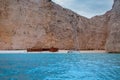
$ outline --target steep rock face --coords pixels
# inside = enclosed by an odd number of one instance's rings
[[[90,20],[92,23],[92,25],[96,26],[96,29],[92,29],[96,31],[96,33],[94,33],[94,36],[96,40],[97,38],[96,43],[100,44],[98,46],[99,48],[97,49],[103,49],[104,51],[106,43],[109,33],[109,24],[108,26],[110,19],[110,12],[112,11],[110,11],[106,12],[104,15],[98,16],[96,16],[90,19]],[[93,39],[93,41],[94,41],[94,40]]]
[[[0,11],[0,27],[1,39],[0,44],[3,45],[0,49],[18,49],[37,48],[46,48],[54,46],[52,47],[57,47],[61,49],[71,49],[74,47],[73,43],[73,27],[76,26],[79,21],[79,16],[73,12],[69,10],[65,9],[58,5],[52,2],[50,1],[52,0],[0,0],[0,6],[1,4]],[[82,17],[84,20],[88,20],[86,18]]]
[[[120,52],[120,36],[119,38],[120,34],[120,0],[114,0],[114,4],[112,8],[113,9],[107,12],[103,15],[99,16],[96,16],[90,19],[92,20],[89,20],[93,23],[91,24],[98,27],[95,28],[97,28],[96,31],[97,31],[96,35],[100,35],[99,37],[95,36],[97,37],[93,36],[97,39],[100,39],[96,41],[98,41],[99,44],[101,40],[103,47],[101,46],[98,47],[105,49],[107,52]],[[94,28],[93,30],[95,30]]]
[[[120,0],[114,0],[114,4],[112,9],[110,13],[110,18],[108,26],[109,24],[109,33],[106,45],[106,50],[109,52],[120,52]]]
[[[95,50],[103,50],[105,49],[109,51],[118,51],[120,50],[119,46],[120,47],[118,43],[119,43],[119,31],[116,32],[115,30],[119,30],[118,28],[120,21],[119,23],[120,16],[119,11],[119,0],[115,0],[115,3],[112,10],[101,16],[96,16],[91,19],[88,19],[73,12],[71,10],[65,9],[49,0],[0,0],[0,45],[4,45],[0,47],[0,49],[18,49],[37,48],[43,48],[56,47],[60,49],[72,49],[75,47],[74,36],[76,35],[78,39],[79,43],[77,47],[78,49],[82,49],[86,50],[90,49]],[[77,31],[77,34],[75,34],[75,31]]]

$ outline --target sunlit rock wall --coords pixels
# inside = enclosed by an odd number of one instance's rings
[[[63,8],[57,4],[56,4],[50,0],[0,0],[0,49],[17,49],[38,48],[45,48],[56,47],[60,49],[72,49],[75,47],[74,36],[74,31],[77,31],[77,37],[79,42],[78,45],[80,47],[76,47],[79,49],[86,50],[105,50],[105,49],[110,52],[120,52],[120,36],[119,38],[120,32],[119,28],[120,26],[120,0],[115,0],[113,7],[113,9],[100,16],[96,16],[90,19],[88,19],[73,12],[73,11]]]

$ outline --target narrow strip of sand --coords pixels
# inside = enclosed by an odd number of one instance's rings
[[[27,50],[0,50],[0,54],[8,54],[8,53],[10,54],[17,53],[15,54],[19,53],[17,54],[22,53],[27,53]]]
[[[12,53],[10,54],[14,53],[19,54],[20,53],[24,53],[22,54],[28,53],[29,55],[29,53],[31,54],[34,53],[32,54],[37,53],[68,53],[70,51],[68,50],[60,50],[57,52],[51,52],[47,51],[39,52],[27,52],[27,50],[0,50],[0,54],[5,54]],[[76,51],[79,53],[108,53],[104,50],[82,50],[80,51]],[[73,52],[74,52],[74,51],[73,50]]]
[[[79,52],[81,53],[108,53],[104,50],[87,50],[83,51],[83,50]]]

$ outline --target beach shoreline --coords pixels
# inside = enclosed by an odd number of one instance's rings
[[[27,50],[0,50],[0,54],[12,54],[12,53],[16,54],[14,53],[19,54],[23,53],[26,54],[30,54],[34,53],[32,54],[39,53],[37,54],[44,53],[68,53],[69,50],[60,50],[57,52],[51,52],[47,51],[37,52],[27,52]],[[108,53],[104,50],[82,50],[80,51],[76,51],[79,53]]]

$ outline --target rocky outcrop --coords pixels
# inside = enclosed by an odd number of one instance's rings
[[[79,16],[73,12],[69,10],[65,9],[58,5],[54,3],[50,0],[0,0],[0,6],[1,4],[0,10],[1,14],[0,15],[0,28],[2,28],[1,35],[2,36],[5,36],[5,38],[3,37],[1,40],[0,44],[3,45],[0,49],[18,49],[37,48],[47,48],[51,47],[51,46],[60,48],[61,49],[72,49],[73,47],[73,36],[72,38],[73,32],[73,27],[77,25]],[[82,17],[83,19],[87,20],[86,18]],[[6,46],[8,47],[5,47]]]
[[[60,49],[72,49],[75,47],[74,36],[75,31],[77,31],[76,35],[78,39],[79,43],[77,48],[86,50],[90,49],[95,50],[102,50],[106,49],[106,50],[111,52],[112,51],[117,52],[115,51],[120,51],[120,47],[118,43],[120,43],[119,38],[119,31],[116,32],[115,30],[119,30],[118,27],[120,23],[119,21],[120,13],[119,15],[120,10],[118,3],[120,3],[119,0],[115,0],[115,3],[112,10],[107,12],[105,15],[99,16],[94,17],[90,19],[88,19],[75,13],[70,10],[61,7],[50,0],[0,0],[0,45],[4,45],[0,47],[0,49],[18,49],[37,48],[45,48],[56,47]]]
[[[109,26],[109,34],[107,40],[106,46],[106,50],[109,52],[120,52],[120,0],[114,0],[114,4],[112,10],[111,9],[109,16],[110,14],[110,18],[108,26]]]

